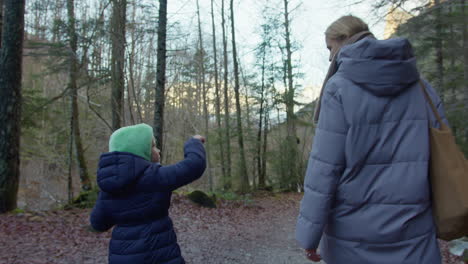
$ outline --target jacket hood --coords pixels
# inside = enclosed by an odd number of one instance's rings
[[[378,96],[392,96],[400,93],[408,88],[420,79],[416,64],[416,60],[411,45],[407,39],[401,38],[397,38],[385,40],[379,40],[371,38],[366,38],[353,44],[345,46],[341,49],[337,59],[338,67],[338,73],[342,74],[348,79],[357,84],[361,87]]]
[[[139,156],[126,152],[116,152],[118,151],[101,154],[97,174],[97,182],[100,189],[105,192],[115,194],[124,193],[129,190],[134,186],[147,167],[151,165],[150,162]]]

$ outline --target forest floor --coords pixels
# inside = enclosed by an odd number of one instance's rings
[[[174,195],[170,214],[173,219],[182,253],[187,263],[200,264],[220,263],[235,264],[257,263],[262,264],[300,264],[313,263],[306,260],[303,253],[294,240],[294,230],[301,194],[270,194],[256,195],[252,198],[240,201],[220,201],[216,209],[201,208],[179,195]],[[87,231],[90,209],[74,209],[72,210],[60,210],[37,213],[13,213],[0,215],[0,264],[45,264],[60,263],[75,264],[107,263],[107,248],[111,232],[97,233]],[[445,264],[463,263],[448,252],[447,244],[442,242],[441,246]]]

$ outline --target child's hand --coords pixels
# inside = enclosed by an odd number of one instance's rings
[[[203,143],[205,143],[205,137],[204,137],[200,135],[195,135],[192,137],[199,140]]]

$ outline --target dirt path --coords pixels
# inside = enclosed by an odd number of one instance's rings
[[[175,195],[171,212],[184,258],[188,264],[304,264],[309,263],[304,257],[302,250],[298,248],[294,238],[294,230],[301,194],[281,194],[281,195],[257,197],[251,201],[243,202],[221,202],[217,209],[201,208],[182,197]],[[110,232],[96,234],[87,230],[90,210],[72,210],[41,213],[29,213],[0,215],[0,264],[53,264],[57,263],[76,264],[98,264],[107,263],[107,251]],[[445,264],[457,264],[462,263],[447,253],[446,244],[442,244]]]
[[[232,205],[221,205],[221,213],[212,216],[211,209],[200,209],[194,219],[202,218],[206,221],[196,222],[186,230],[185,226],[190,224],[182,219],[178,219],[174,217],[174,221],[184,256],[188,263],[256,263],[299,264],[310,263],[304,257],[303,251],[298,248],[294,238],[294,229],[300,196],[295,194],[290,194],[273,197],[256,198],[253,202],[245,204],[239,204],[237,208]],[[179,213],[175,206],[174,215]],[[196,230],[207,230],[200,232],[196,233]]]

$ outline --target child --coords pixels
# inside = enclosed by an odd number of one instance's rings
[[[168,215],[172,191],[201,177],[206,167],[204,144],[204,138],[198,135],[191,138],[184,144],[184,159],[175,165],[163,166],[159,165],[159,152],[156,148],[152,128],[145,124],[139,124],[118,129],[111,136],[109,142],[109,153],[101,154],[97,176],[97,182],[101,191],[90,218],[91,226],[98,231],[106,231],[115,225],[109,247],[109,254],[108,258],[110,264],[125,263],[155,263],[180,264],[185,263],[179,248],[171,219]]]

